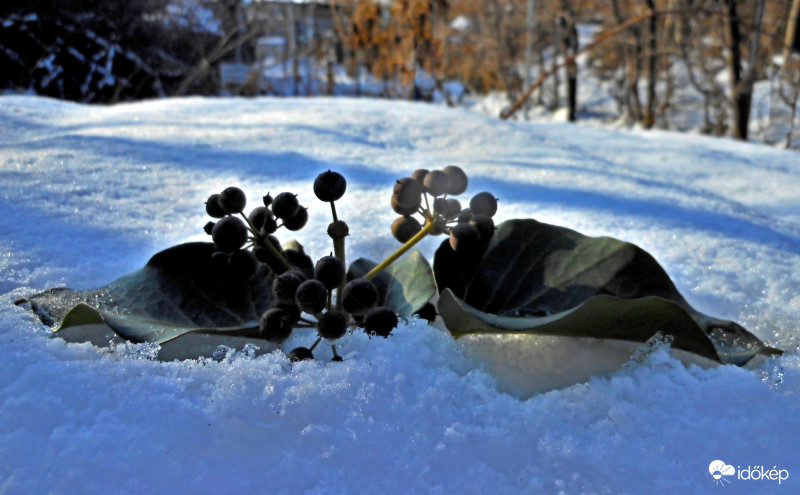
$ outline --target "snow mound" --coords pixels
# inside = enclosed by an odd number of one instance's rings
[[[788,469],[790,478],[782,482],[731,479],[727,493],[796,493],[800,474],[800,366],[797,331],[800,326],[800,162],[795,154],[754,145],[660,132],[628,133],[563,125],[503,122],[465,111],[399,102],[338,99],[194,99],[164,100],[99,108],[28,97],[0,97],[0,350],[0,493],[129,493],[222,492],[317,493],[717,493],[708,466],[718,459],[739,469],[750,465]],[[316,258],[332,249],[323,231],[330,213],[313,198],[312,179],[328,167],[344,173],[350,184],[338,212],[351,226],[347,255],[381,259],[396,246],[388,231],[394,216],[388,205],[390,184],[418,167],[442,167],[451,163],[461,165],[471,177],[470,193],[488,189],[501,199],[499,220],[523,216],[564,225],[591,235],[609,235],[640,244],[661,262],[691,304],[707,313],[739,321],[765,341],[789,352],[754,369],[685,367],[662,348],[608,376],[523,400],[504,393],[487,367],[443,331],[412,318],[386,340],[355,334],[338,346],[346,361],[332,364],[324,348],[318,361],[290,365],[279,351],[254,358],[247,352],[230,352],[216,359],[156,363],[148,346],[117,346],[108,351],[53,339],[33,315],[12,304],[16,298],[53,286],[98,287],[141,266],[154,252],[180,242],[205,239],[203,200],[228,185],[240,185],[251,198],[290,189],[311,205],[309,225],[295,236]],[[430,258],[440,238],[424,240],[420,249]],[[299,335],[285,347],[309,343]]]

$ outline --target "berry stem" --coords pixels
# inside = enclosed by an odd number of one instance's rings
[[[346,267],[345,242],[344,237],[333,237],[334,254]],[[336,289],[336,310],[342,310],[341,293],[346,282],[343,280]],[[339,221],[335,206],[335,201],[330,202],[333,220],[334,224]],[[330,301],[328,306],[330,309]]]
[[[427,217],[426,225],[420,231],[382,262],[362,277],[367,280],[371,280],[381,272],[404,254],[431,232],[436,225],[435,218],[433,217]]]
[[[342,236],[341,238],[333,238],[334,249],[334,253],[337,258],[346,266],[345,246],[345,240]],[[336,289],[336,309],[341,311],[342,307],[342,302],[341,293],[346,282],[343,280]]]
[[[249,229],[253,235],[257,237],[259,235],[258,231],[246,215],[245,216],[243,212],[240,212],[241,217],[243,218]]]
[[[322,337],[318,337],[314,344],[308,349],[311,351],[313,351],[321,341],[322,339]]]
[[[333,221],[336,222],[338,221],[338,218],[335,206],[335,202],[334,201],[330,201],[331,208],[332,212]]]
[[[288,271],[294,268],[279,251],[274,247],[268,237],[264,237],[261,242],[261,246],[265,247],[273,258],[279,262],[285,269],[284,271]]]

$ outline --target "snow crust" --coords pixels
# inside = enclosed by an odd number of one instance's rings
[[[175,99],[96,108],[34,97],[0,96],[0,481],[0,493],[399,493],[617,493],[797,493],[800,489],[800,342],[800,161],[797,154],[757,145],[656,131],[624,132],[563,124],[504,122],[463,109],[365,99]],[[764,340],[789,352],[754,369],[685,367],[662,348],[610,375],[524,400],[502,392],[487,368],[444,332],[412,318],[387,340],[351,335],[339,346],[347,361],[329,364],[324,350],[319,361],[291,366],[279,352],[255,357],[234,351],[224,359],[163,363],[151,361],[152,349],[127,344],[104,350],[46,338],[50,330],[12,301],[52,286],[96,288],[138,268],[155,252],[182,241],[205,240],[203,201],[226,186],[239,185],[252,198],[289,189],[311,208],[309,225],[295,236],[315,258],[332,250],[323,233],[331,214],[312,194],[313,177],[330,167],[348,178],[348,191],[337,211],[351,226],[347,255],[381,259],[397,246],[387,231],[395,215],[388,206],[391,184],[418,167],[437,168],[457,163],[471,176],[469,194],[488,189],[501,199],[498,220],[525,217],[637,243],[658,259],[690,302],[704,312],[738,321]],[[723,488],[714,485],[707,466],[718,458],[731,465],[787,468],[791,476],[784,482],[735,480]],[[423,241],[422,252],[430,258],[440,238]],[[301,335],[284,347],[309,344]]]

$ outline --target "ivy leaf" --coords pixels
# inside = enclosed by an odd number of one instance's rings
[[[448,329],[456,336],[472,333],[551,335],[646,342],[659,332],[673,337],[673,347],[699,355],[720,363],[743,365],[757,354],[771,355],[782,352],[768,346],[738,324],[705,315],[691,307],[678,291],[664,270],[651,255],[635,245],[606,237],[593,238],[568,229],[531,220],[512,220],[499,225],[485,253],[474,259],[468,259],[452,250],[447,242],[442,243],[434,258],[434,273],[440,294],[439,311]]]
[[[225,264],[212,259],[213,243],[189,243],[172,247],[153,256],[143,268],[99,289],[79,291],[61,288],[51,289],[17,302],[28,304],[44,323],[53,326],[60,321],[59,327],[52,335],[73,342],[91,342],[97,345],[107,345],[109,341],[130,341],[134,343],[156,343],[163,346],[158,358],[196,358],[200,354],[193,354],[198,348],[198,342],[207,342],[207,348],[201,354],[208,355],[216,349],[217,341],[231,345],[231,339],[253,340],[258,338],[257,318],[270,306],[273,297],[271,292],[272,274],[262,263],[256,273],[246,281],[233,278]],[[302,253],[302,247],[295,243],[292,248]],[[258,340],[259,345],[271,347],[266,341]],[[190,340],[185,337],[194,334]]]
[[[388,267],[372,280],[378,288],[379,294],[379,305],[389,306],[402,317],[410,316],[425,305],[436,293],[436,288],[430,264],[417,250],[413,250],[405,256]],[[379,264],[364,258],[359,258],[351,263],[348,269],[347,277],[349,281],[363,276]]]

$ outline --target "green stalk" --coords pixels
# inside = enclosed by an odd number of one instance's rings
[[[245,216],[243,212],[240,212],[240,214],[244,220],[248,227],[248,228],[253,235],[257,237],[259,235],[258,231],[246,215]]]
[[[338,218],[335,206],[335,202],[331,200],[330,205],[331,205],[333,221],[336,222],[338,221]]]
[[[334,254],[346,267],[345,241],[344,237],[333,237]],[[343,280],[336,289],[336,310],[342,310],[342,302],[341,293],[346,282]],[[335,206],[335,201],[330,202],[333,220],[334,223],[338,222],[338,217]]]
[[[334,253],[337,258],[341,260],[346,267],[345,248],[345,238],[333,238],[334,249]],[[342,307],[342,302],[341,293],[345,284],[345,281],[342,281],[336,289],[337,300],[336,301],[336,309],[341,311]]]
[[[364,276],[363,278],[367,280],[371,280],[381,272],[404,254],[431,232],[436,225],[435,218],[428,218],[426,224],[423,229],[419,232],[402,246]]]
[[[286,259],[275,247],[269,239],[268,237],[264,237],[261,245],[269,251],[271,256],[275,259],[288,271],[294,268]]]
[[[264,247],[267,248],[271,255],[282,265],[286,268],[286,271],[290,270],[294,268],[277,249],[273,246],[268,237],[263,237],[263,242],[260,244]],[[261,235],[249,219],[242,211],[240,214],[248,226],[249,229],[258,240]]]

